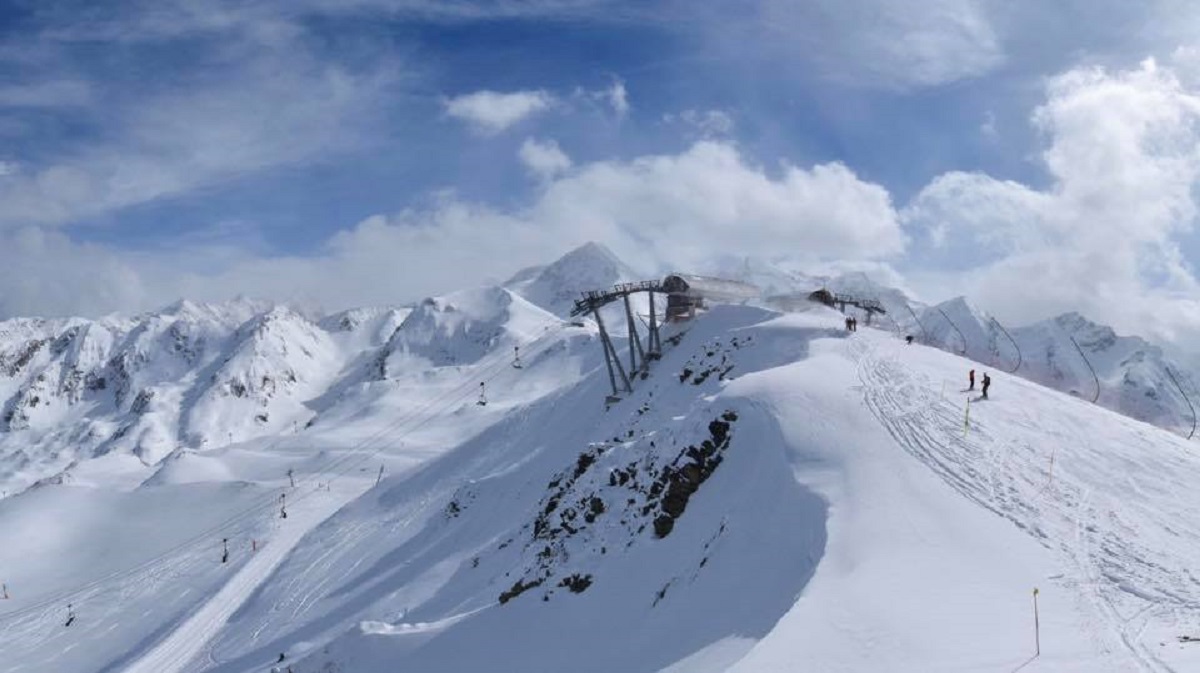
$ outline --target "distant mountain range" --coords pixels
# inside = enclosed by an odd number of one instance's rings
[[[0,322],[0,468],[0,483],[14,489],[53,476],[79,461],[115,453],[153,465],[179,449],[211,447],[292,431],[317,423],[324,414],[346,414],[372,397],[372,384],[472,363],[563,321],[582,292],[643,278],[602,245],[588,242],[549,265],[523,270],[503,285],[456,292],[411,306],[360,308],[313,319],[285,306],[246,300],[207,305],[183,301],[149,314],[92,320],[21,318]],[[899,290],[875,284],[862,273],[820,278],[762,262],[746,261],[712,271],[760,286],[766,296],[798,300],[820,287],[880,300],[889,312],[877,326],[968,357],[979,364],[964,363],[964,382],[967,368],[1012,370],[1042,384],[1089,399],[1099,390],[1098,404],[1131,417],[1187,433],[1192,426],[1192,411],[1168,372],[1190,393],[1197,390],[1194,376],[1161,349],[1136,336],[1117,336],[1112,329],[1071,313],[1006,331],[990,316],[961,297],[931,307],[912,301]],[[624,334],[623,317],[614,313],[614,334]],[[639,298],[636,310],[645,315],[644,298]],[[1080,352],[1095,370],[1094,380]]]

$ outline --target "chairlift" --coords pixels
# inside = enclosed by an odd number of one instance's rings
[[[480,382],[480,387],[479,398],[476,403],[479,406],[486,406],[487,404],[486,396],[485,391],[485,382]]]

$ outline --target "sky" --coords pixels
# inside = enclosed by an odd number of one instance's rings
[[[0,5],[0,315],[97,315],[153,309],[183,297],[214,302],[243,294],[334,309],[367,304],[393,304],[509,276],[594,239],[648,274],[670,269],[702,271],[733,255],[816,269],[863,270],[928,302],[964,294],[1008,323],[1023,324],[1069,311],[1176,346],[1200,343],[1196,185],[1200,177],[1200,7],[1186,0],[925,0],[765,0],[725,3],[544,0],[470,2],[410,0],[140,0],[118,3],[12,0]]]

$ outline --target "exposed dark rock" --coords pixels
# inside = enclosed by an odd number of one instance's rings
[[[503,604],[525,592],[542,584],[544,580],[541,577],[530,581],[526,583],[522,580],[518,580],[511,588],[503,592],[499,596],[499,602]]]
[[[149,407],[150,403],[154,397],[154,391],[147,389],[142,389],[135,398],[130,409],[131,413],[139,415],[143,414]]]
[[[564,578],[560,581],[559,586],[568,588],[572,593],[581,593],[591,586],[593,577],[589,574],[585,575],[578,574],[574,574]]]
[[[656,518],[653,523],[656,537],[663,538],[670,534],[673,529],[675,521],[675,517],[667,514],[663,514]]]

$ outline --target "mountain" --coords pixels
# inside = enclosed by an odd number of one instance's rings
[[[0,606],[0,640],[12,670],[262,671],[279,662],[299,673],[334,671],[783,671],[802,659],[815,670],[966,671],[1012,670],[1032,658],[1030,591],[1040,589],[1042,657],[1054,670],[1125,671],[1143,661],[1167,670],[1190,670],[1199,655],[1178,637],[1193,635],[1200,585],[1180,581],[1200,546],[1199,499],[1187,485],[1200,476],[1200,463],[1183,440],[1020,378],[997,372],[994,399],[973,405],[966,434],[960,400],[940,392],[940,382],[962,370],[962,359],[939,350],[909,347],[885,331],[844,332],[837,313],[821,308],[790,315],[749,307],[717,307],[687,325],[670,327],[664,356],[626,399],[611,405],[593,332],[568,326],[526,342],[534,367],[518,370],[498,361],[495,398],[485,407],[470,403],[470,385],[491,363],[443,365],[442,370],[464,369],[467,401],[435,405],[408,425],[382,414],[344,426],[338,432],[394,437],[364,457],[364,442],[321,459],[263,443],[169,460],[176,478],[121,494],[63,484],[0,501],[4,530],[31,531],[54,512],[70,548],[101,544],[92,532],[110,530],[112,555],[89,564],[51,553],[60,546],[33,535],[20,560],[5,546],[0,555],[18,597]],[[154,544],[141,548],[116,528],[133,515]],[[295,456],[297,487],[262,467]],[[53,622],[68,602],[77,618],[69,628]],[[428,316],[445,314],[458,298],[432,302]],[[506,302],[493,288],[467,294]],[[278,492],[287,496],[288,519],[279,517]],[[209,533],[192,543],[177,528]],[[208,478],[183,484],[183,471]]]
[[[1026,375],[1033,380],[1090,399],[1099,383],[1099,404],[1130,417],[1165,427],[1189,431],[1193,421],[1193,413],[1180,388],[1193,392],[1198,389],[1194,377],[1178,362],[1168,357],[1161,348],[1135,336],[1118,336],[1110,327],[1092,322],[1077,313],[1069,313],[1036,324],[1015,329],[1012,334],[1031,358]],[[1086,362],[1078,355],[1080,349],[1086,357]],[[1077,343],[1078,350],[1070,343],[1071,337]],[[1089,366],[1096,373],[1093,379]]]
[[[1135,336],[1119,336],[1109,327],[1095,323],[1076,313],[1069,313],[1030,325],[1007,329],[987,313],[960,297],[918,311],[921,325],[913,333],[952,353],[960,353],[986,368],[1010,371],[1046,386],[1090,400],[1096,397],[1099,405],[1136,419],[1186,433],[1191,431],[1193,420],[1192,408],[1181,390],[1197,391],[1196,381],[1183,364],[1167,355],[1163,349]],[[964,374],[955,380],[966,380]]]
[[[586,291],[609,288],[620,283],[647,279],[634,271],[601,244],[589,242],[571,251],[547,266],[531,268],[521,271],[503,285],[526,300],[560,317],[568,316],[576,300]]]
[[[0,433],[0,462],[8,491],[0,495],[0,527],[13,543],[0,546],[0,649],[6,671],[169,673],[473,671],[750,671],[807,669],[823,671],[1184,671],[1200,667],[1200,585],[1189,573],[1200,546],[1200,459],[1182,437],[1087,402],[1083,373],[1062,346],[1070,334],[1093,359],[1112,406],[1144,398],[1162,353],[1074,315],[1011,331],[1026,360],[1017,376],[1004,371],[1016,362],[990,317],[964,300],[914,309],[937,347],[909,346],[888,328],[846,332],[839,312],[810,302],[789,313],[751,305],[715,305],[692,320],[663,326],[663,356],[633,378],[633,391],[613,401],[595,324],[564,321],[522,295],[545,268],[506,286],[463,289],[404,307],[363,308],[322,317],[254,303],[186,304],[139,316],[0,323],[0,378],[14,414]],[[991,399],[966,398],[951,386],[972,363],[956,354],[959,330],[972,356],[996,359]],[[1034,600],[1042,652],[1033,652]],[[630,345],[613,329],[619,356]],[[846,277],[845,291],[870,289]]]
[[[159,311],[126,318],[47,321],[20,319],[0,323],[0,491],[15,492],[41,480],[57,478],[109,454],[137,458],[124,472],[157,465],[174,452],[216,448],[261,437],[292,434],[317,422],[318,416],[344,417],[347,412],[389,391],[371,390],[369,384],[418,370],[428,374],[438,367],[471,364],[498,350],[511,361],[513,345],[560,321],[502,288],[483,288],[429,299],[412,309],[362,308],[312,320],[288,307],[244,300],[215,305],[181,302]]]
[[[949,351],[960,354],[987,366],[1004,368],[1006,371],[1016,367],[1023,352],[1019,353],[1018,348],[1006,333],[1005,328],[988,313],[971,304],[962,296],[933,306],[919,307],[915,310],[920,322],[911,332],[928,343],[939,345]]]

